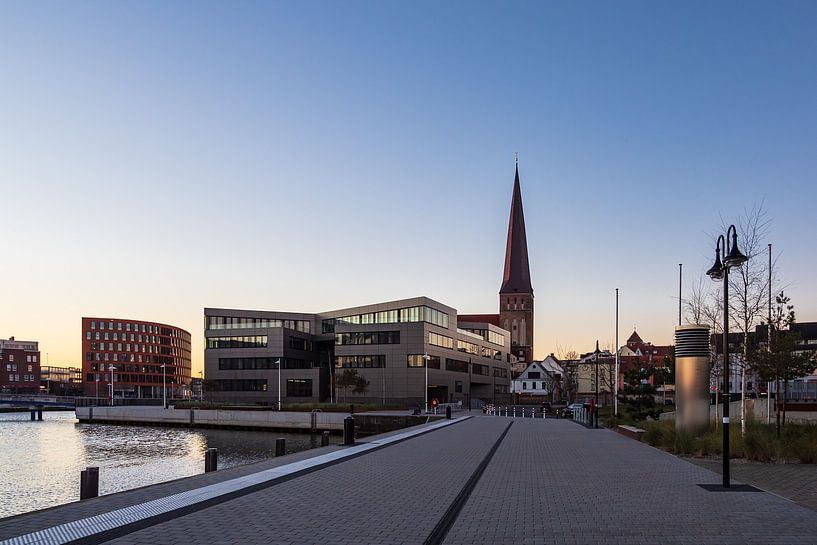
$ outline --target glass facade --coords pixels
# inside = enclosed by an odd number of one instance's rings
[[[472,363],[472,373],[476,375],[490,376],[490,370],[489,366],[476,363]]]
[[[378,368],[385,367],[385,355],[349,355],[347,356],[335,356],[335,368]]]
[[[359,345],[382,344],[400,344],[400,331],[380,331],[378,332],[363,332],[341,333],[335,335],[335,343],[338,345]]]
[[[424,361],[423,354],[409,354],[407,357],[407,367],[418,367],[420,368],[424,367]],[[436,356],[430,355],[428,361],[428,367],[435,369],[440,369],[440,357]]]
[[[305,351],[312,351],[312,343],[310,340],[296,337],[289,336],[288,343],[290,349]]]
[[[266,335],[261,335],[257,336],[241,336],[219,337],[210,337],[206,339],[208,349],[224,349],[247,348],[263,348],[267,347],[268,339]]]
[[[479,346],[473,343],[461,340],[457,340],[457,350],[461,352],[465,352],[474,355],[480,355]]]
[[[236,329],[275,328],[285,328],[307,333],[311,333],[311,322],[306,320],[288,320],[248,317],[214,316],[206,316],[206,329],[211,330]]]
[[[445,363],[445,370],[450,371],[468,373],[469,362],[463,361],[446,358]]]
[[[491,330],[483,329],[466,329],[464,330],[481,337],[482,339],[499,346],[505,346],[505,336],[499,333],[495,332]]]
[[[268,381],[265,379],[217,379],[215,380],[208,380],[207,383],[216,391],[230,391],[234,392],[238,391],[255,392],[268,392]]]
[[[447,313],[425,306],[417,306],[372,313],[349,315],[323,321],[322,328],[323,333],[329,333],[334,332],[334,326],[340,324],[350,324],[354,325],[367,324],[380,324],[426,322],[443,327],[448,329],[449,317]]]
[[[494,377],[501,378],[508,378],[508,370],[503,368],[494,368]]]
[[[281,360],[282,369],[307,369],[319,367],[319,363],[296,358],[260,357],[258,358],[219,358],[218,363],[220,370],[253,370],[278,369],[277,360]]]
[[[312,379],[286,379],[286,397],[312,397]]]
[[[451,349],[453,349],[453,338],[433,332],[429,332],[428,343],[431,345]]]

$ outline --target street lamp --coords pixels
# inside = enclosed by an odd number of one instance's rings
[[[117,368],[112,364],[110,364],[108,368],[110,375],[111,398],[111,405],[112,407],[115,403],[114,398],[115,400],[114,391],[114,372]]]
[[[596,347],[594,352],[596,373],[595,374],[595,396],[593,416],[594,418],[594,428],[598,428],[598,421],[599,399],[599,356],[600,352],[598,339],[596,342]]]
[[[282,409],[282,402],[281,379],[281,358],[277,358],[276,362],[278,370],[278,402],[277,406],[279,411],[283,410]]]
[[[716,260],[712,267],[707,271],[707,275],[714,280],[723,280],[723,300],[724,304],[723,315],[723,362],[724,384],[723,433],[723,488],[730,488],[730,456],[729,419],[731,398],[730,383],[730,372],[728,339],[729,327],[729,296],[728,283],[729,269],[733,267],[739,267],[749,259],[740,252],[737,246],[737,235],[735,226],[731,224],[727,230],[726,237],[719,235],[716,244]],[[721,263],[721,247],[723,247],[724,259]],[[728,241],[731,233],[731,245]]]
[[[166,410],[167,407],[166,390],[166,366],[167,365],[163,364],[161,365],[163,376],[163,406]]]
[[[431,358],[426,352],[422,357],[424,361],[425,375],[425,413],[428,414],[428,363]]]

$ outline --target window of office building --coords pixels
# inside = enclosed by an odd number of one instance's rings
[[[378,344],[400,344],[400,331],[380,331],[378,332],[361,332],[341,333],[335,334],[335,343],[341,345],[355,345]]]
[[[262,357],[258,358],[219,358],[218,362],[220,370],[253,370],[278,369],[278,360],[281,360],[281,365],[282,369],[308,369],[319,366],[318,362],[313,362],[302,359],[281,357]]]
[[[489,366],[475,363],[472,363],[472,370],[473,374],[477,375],[490,376],[490,370]]]
[[[433,332],[429,332],[429,338],[428,342],[430,345],[437,346],[445,348],[453,349],[453,338]]]
[[[479,346],[473,343],[457,339],[457,351],[464,352],[475,355],[479,355]]]
[[[286,397],[312,397],[312,379],[286,379]]]
[[[463,391],[463,385],[462,381],[455,381],[455,393],[462,393]]]
[[[346,356],[335,356],[335,368],[378,368],[385,367],[385,355],[348,355]]]
[[[312,342],[306,339],[295,337],[289,336],[289,348],[292,349],[306,351],[312,351]]]
[[[450,371],[467,373],[469,364],[465,361],[450,359],[446,358],[445,362],[445,366],[446,370]]]
[[[247,348],[266,348],[268,340],[266,335],[260,335],[258,336],[212,337],[207,338],[207,349],[224,349]],[[143,352],[145,351],[143,345]]]
[[[305,333],[311,333],[311,322],[307,320],[295,320],[249,317],[213,316],[206,316],[206,323],[207,329],[213,330],[226,329],[252,329],[275,328],[282,328],[289,329]]]
[[[424,362],[426,361],[423,354],[409,354],[407,357],[407,367],[424,367]],[[440,356],[429,355],[427,360],[429,368],[440,369]]]
[[[268,381],[265,379],[215,379],[217,380],[208,381],[216,391],[238,391],[261,392],[268,392]]]
[[[506,378],[508,377],[508,373],[507,369],[501,368],[494,368],[494,377],[501,378]]]
[[[423,321],[448,328],[448,315],[444,312],[425,306],[407,307],[406,308],[362,314],[358,314],[338,317],[333,319],[330,324],[328,320],[324,320],[324,333],[332,332],[335,324],[350,324],[354,325],[363,324],[411,323]]]
[[[323,319],[322,322],[322,333],[325,334],[334,333],[335,329],[335,319]]]

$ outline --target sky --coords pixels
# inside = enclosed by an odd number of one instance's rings
[[[769,237],[777,253],[777,270],[802,321],[817,320],[817,252],[813,243],[817,164],[817,5],[813,2],[228,2],[0,2],[0,338],[36,340],[51,365],[80,365],[82,315],[155,320],[191,331],[195,376],[203,361],[203,307],[225,307],[312,312],[425,295],[468,313],[497,312],[516,151],[519,161],[535,301],[535,356],[614,343],[616,287],[620,289],[620,341],[636,327],[644,340],[669,344],[677,318],[678,263],[684,263],[684,283],[689,286],[711,265],[715,231],[761,201],[772,220]]]

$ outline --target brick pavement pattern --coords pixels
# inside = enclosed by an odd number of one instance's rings
[[[447,545],[498,544],[711,544],[779,543],[789,545],[817,543],[817,513],[779,497],[761,492],[707,492],[696,485],[720,483],[718,474],[610,431],[588,429],[566,420],[516,419],[446,537]],[[478,417],[333,465],[253,493],[134,532],[111,541],[117,544],[329,544],[422,544],[511,419],[503,417]],[[131,504],[179,486],[201,486],[207,479],[226,478],[228,473],[315,455],[319,450],[284,457],[277,460],[160,485],[0,521],[0,531],[8,535],[8,521],[29,522],[45,515],[54,518],[76,515],[84,508],[104,511],[106,498]]]
[[[779,543],[789,545],[817,543],[817,514],[782,498],[762,492],[708,492],[696,485],[705,483],[720,484],[720,478],[717,474],[649,446],[604,429],[587,429],[569,421],[549,420],[545,422],[517,419],[445,540],[445,545],[500,544],[614,544],[639,545]]]

